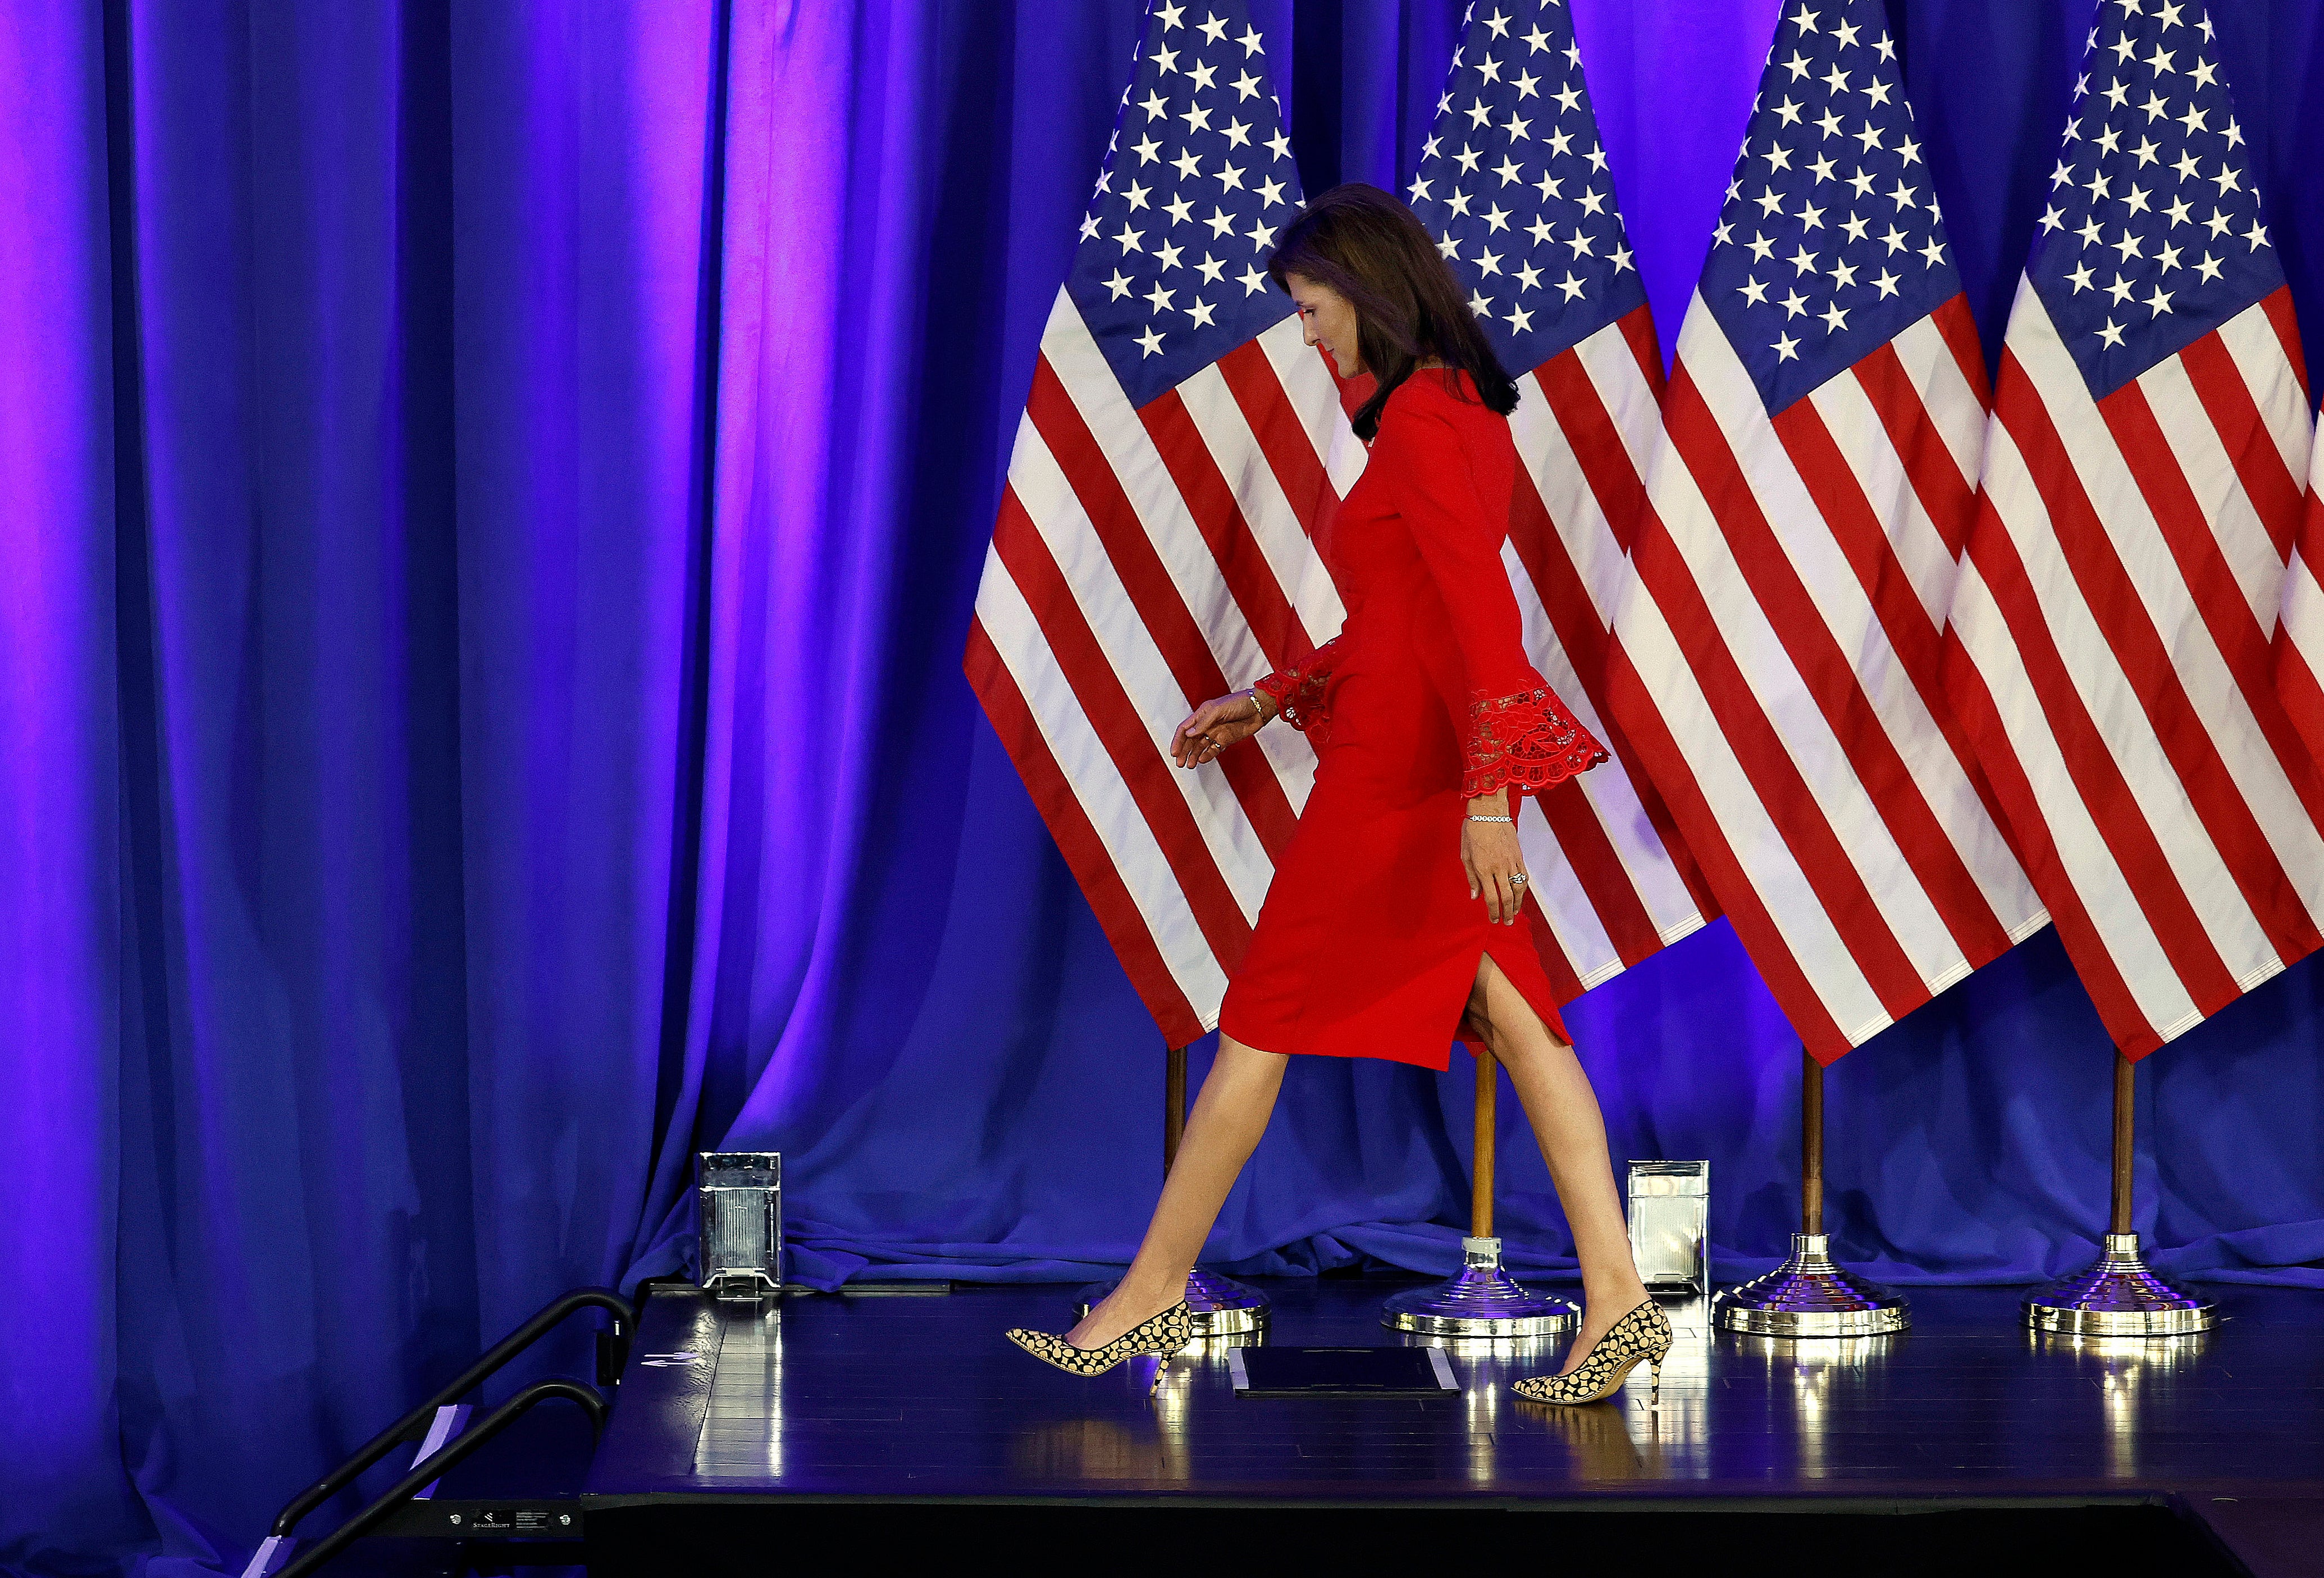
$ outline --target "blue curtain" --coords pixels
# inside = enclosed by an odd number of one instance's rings
[[[0,22],[0,1145],[15,1159],[0,1250],[16,1292],[0,1380],[0,1561],[14,1572],[229,1571],[287,1495],[551,1294],[680,1266],[689,1153],[715,1145],[783,1149],[798,1275],[1073,1278],[1127,1258],[1158,1182],[1163,1051],[958,670],[969,606],[1037,342],[1126,81],[1139,7],[1028,0],[630,1],[41,0]],[[1831,1213],[1844,1253],[1894,1280],[2035,1278],[2087,1256],[2105,1211],[2108,1044],[2054,941],[2042,936],[1831,1071]],[[2176,1269],[2314,1282],[2324,1250],[2324,966],[2311,961],[2149,1061],[2141,1078],[2140,1223]],[[1729,1276],[1768,1264],[1795,1212],[1797,1047],[1725,927],[1716,926],[1585,998],[1572,1012],[1618,1155],[1712,1158],[1716,1252]],[[1304,1060],[1213,1249],[1248,1271],[1452,1264],[1465,1203],[1470,1076]],[[2091,0],[1890,0],[1934,176],[1988,342],[1997,342],[2061,119]],[[1692,283],[1775,13],[1774,0],[1573,0],[1610,159],[1666,344]],[[1306,186],[1408,179],[1459,25],[1460,0],[1254,0]],[[2306,321],[2321,324],[2324,24],[2306,3],[2218,6],[2219,45]],[[1503,1229],[1521,1266],[1572,1265],[1542,1166],[1513,1111],[1501,1133]]]

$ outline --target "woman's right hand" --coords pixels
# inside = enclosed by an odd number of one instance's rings
[[[1213,761],[1222,751],[1253,734],[1274,715],[1269,703],[1250,688],[1205,702],[1176,728],[1170,748],[1173,759],[1180,768],[1192,769]]]

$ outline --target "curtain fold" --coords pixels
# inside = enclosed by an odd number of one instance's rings
[[[119,1355],[120,1462],[170,1536],[164,1507],[247,1509],[289,1453],[320,1458],[335,1437],[333,1415],[392,1416],[410,1370],[435,1368],[475,1343],[476,1274],[470,1182],[457,793],[444,360],[423,348],[441,330],[443,194],[403,180],[413,142],[441,147],[443,133],[411,124],[443,106],[426,74],[402,71],[407,45],[444,56],[423,15],[195,5],[114,11],[115,225],[116,325],[134,334],[115,365],[134,384],[135,496],[119,498],[123,720],[134,730],[130,889],[142,925],[127,955],[139,1015],[123,1062],[116,1319],[138,1338]],[[231,1552],[189,1514],[176,1530],[202,1556]]]
[[[450,346],[454,366],[462,829],[473,1140],[483,1335],[513,1325],[563,1282],[618,1282],[678,1186],[701,1066],[684,1033],[704,776],[700,760],[711,502],[706,450],[716,412],[718,198],[726,13],[708,1],[665,7],[531,4],[456,8],[451,20],[450,195],[456,218]]]
[[[15,1159],[8,1209],[0,1210],[0,1257],[21,1290],[10,1351],[42,1360],[0,1359],[0,1419],[47,1421],[41,1430],[0,1432],[0,1561],[52,1546],[86,1552],[125,1547],[152,1531],[132,1489],[118,1473],[88,1470],[118,1459],[115,1373],[122,1345],[115,1306],[114,1253],[121,1149],[114,1124],[124,1047],[121,934],[124,757],[116,687],[115,440],[106,32],[95,5],[0,11],[0,328],[8,348],[0,368],[0,749],[12,764],[0,797],[0,914],[9,935],[0,949],[0,1150]],[[52,1516],[57,1536],[33,1535]]]
[[[233,1572],[285,1499],[550,1296],[682,1267],[693,1152],[715,1146],[781,1149],[798,1277],[1088,1278],[1129,1256],[1158,1182],[1163,1050],[959,672],[960,651],[1017,421],[1142,25],[1137,0],[1059,7],[1044,0],[521,0],[315,7],[290,0],[58,0],[0,16],[0,1146],[20,1160],[0,1238],[18,1296],[0,1363],[0,1567],[36,1573]],[[2107,1043],[2053,938],[2030,941],[1831,1071],[1831,1213],[1844,1254],[1890,1279],[2031,1279],[2088,1255],[2107,1204]],[[2140,1222],[2174,1269],[2315,1282],[2324,1252],[2324,966],[2310,960],[2149,1063],[2141,1077]],[[1711,1157],[1714,1249],[1728,1276],[1769,1264],[1795,1212],[1798,1047],[1722,926],[1590,993],[1570,1013],[1621,1157]],[[1454,1265],[1467,1204],[1470,1077],[1303,1059],[1213,1249],[1245,1271]],[[1611,170],[1666,337],[1696,275],[1774,0],[1575,0]],[[1988,328],[1997,333],[2090,0],[1893,0],[1935,181]],[[1254,0],[1306,181],[1408,180],[1459,29],[1460,0]],[[2301,180],[2324,134],[2302,97],[2324,64],[2324,23],[2289,1],[2218,11],[2220,44],[2302,305],[2315,301],[2324,196]],[[1501,1225],[1520,1268],[1570,1268],[1570,1246],[1520,1113],[1503,1103]],[[577,1330],[508,1383],[587,1361]]]

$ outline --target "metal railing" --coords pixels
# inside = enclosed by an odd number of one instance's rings
[[[579,1381],[549,1378],[528,1387],[415,1466],[406,1476],[347,1522],[282,1568],[275,1578],[305,1578],[429,1484],[477,1450],[533,1405],[551,1397],[565,1397],[582,1406],[590,1417],[594,1434],[601,1435],[608,1406],[597,1390]]]
[[[331,1536],[280,1570],[270,1560],[289,1546],[297,1524],[404,1442],[421,1439],[438,1409],[469,1393],[523,1352],[575,1310],[595,1306],[612,1315],[612,1332],[600,1336],[599,1377],[602,1383],[617,1379],[636,1320],[635,1307],[612,1288],[586,1287],[572,1290],[549,1304],[464,1370],[286,1505],[244,1575],[274,1574],[279,1578],[308,1573],[468,1454],[539,1400],[563,1396],[581,1405],[590,1415],[594,1430],[601,1430],[608,1405],[601,1393],[583,1383],[567,1380],[546,1380],[524,1389],[412,1470],[397,1486]]]

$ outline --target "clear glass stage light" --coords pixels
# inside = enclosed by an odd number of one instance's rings
[[[1703,1298],[1710,1295],[1707,1225],[1709,1160],[1633,1160],[1629,1167],[1628,1222],[1632,1250],[1639,1277],[1650,1290],[1667,1292],[1688,1290]]]
[[[779,1153],[769,1152],[698,1153],[696,1200],[701,1286],[719,1298],[756,1299],[780,1292],[781,1215]]]

